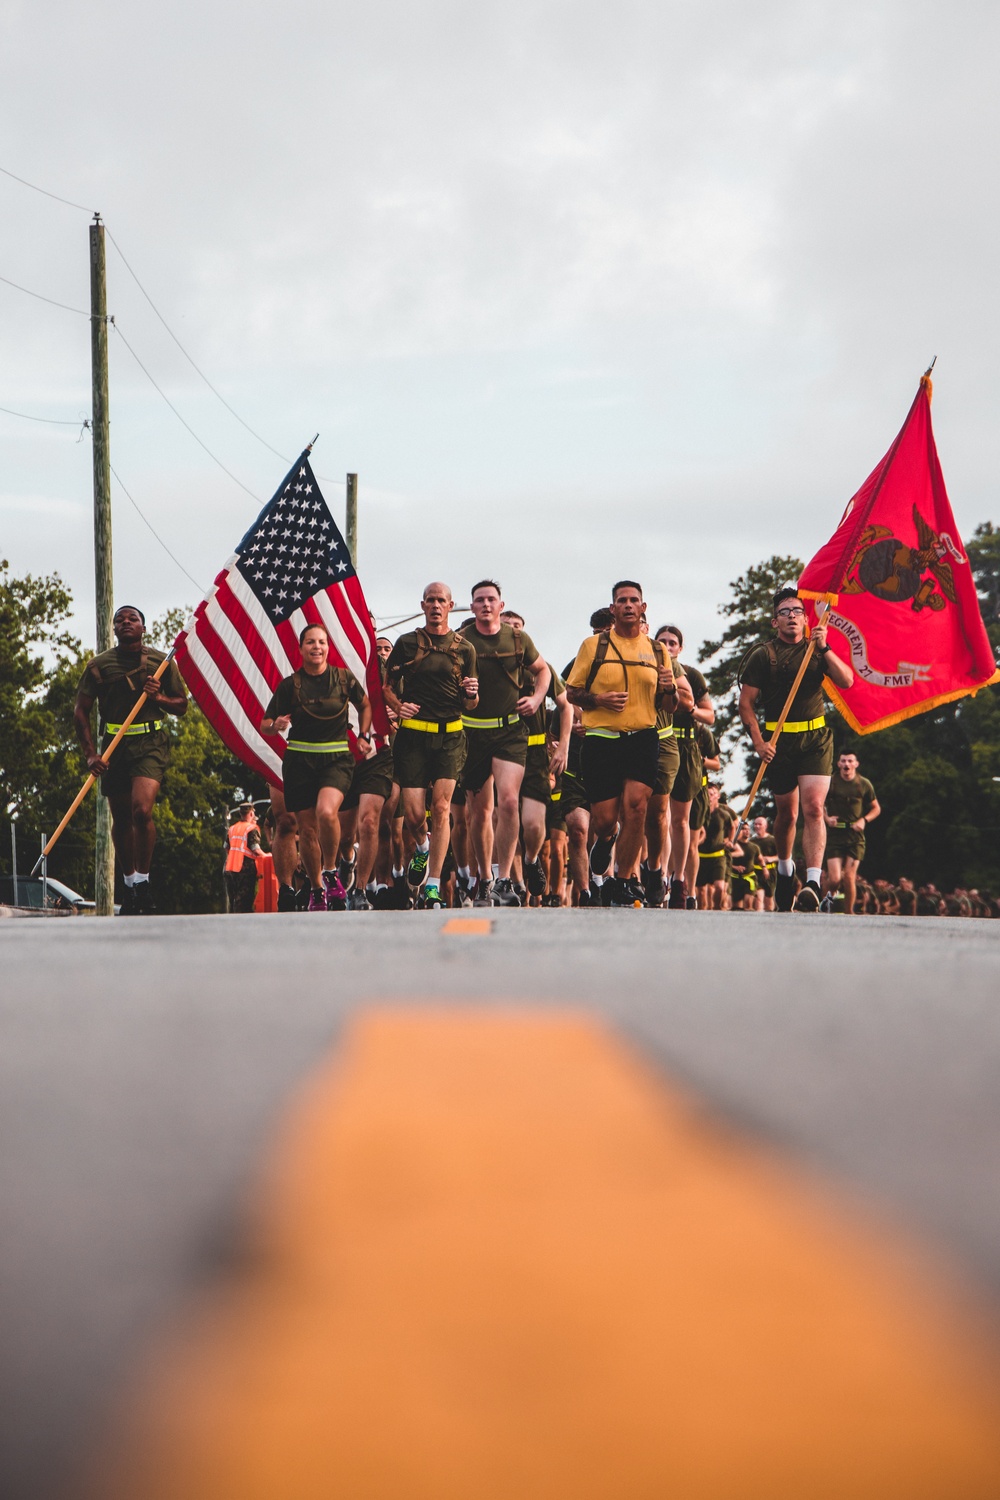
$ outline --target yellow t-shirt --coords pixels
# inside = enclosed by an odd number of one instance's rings
[[[646,634],[625,639],[612,628],[607,654],[590,688],[593,694],[628,691],[629,697],[623,710],[619,714],[608,708],[581,709],[584,729],[605,728],[623,731],[655,727],[657,717],[656,699],[658,668],[659,664],[654,644]],[[566,682],[569,687],[584,688],[595,656],[599,637],[595,634],[583,642]]]

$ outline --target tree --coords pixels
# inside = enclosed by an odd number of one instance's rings
[[[985,522],[978,526],[967,548],[971,569],[976,582],[981,612],[995,654],[1000,661],[1000,528],[995,528],[991,522]]]
[[[699,663],[708,664],[706,679],[716,712],[715,734],[725,750],[734,748],[740,734],[737,675],[740,664],[751,647],[770,638],[773,594],[784,585],[796,586],[805,565],[798,559],[787,555],[773,555],[730,583],[731,598],[718,607],[718,612],[730,622],[719,639],[704,642],[698,653]],[[756,757],[747,750],[748,786],[756,768]]]

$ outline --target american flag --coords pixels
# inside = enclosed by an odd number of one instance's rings
[[[282,786],[283,738],[261,735],[258,728],[275,687],[302,665],[297,637],[306,624],[324,624],[332,641],[331,662],[346,666],[364,686],[371,702],[375,731],[388,733],[373,629],[367,604],[345,542],[325,502],[305,451],[248,531],[175,642],[176,658],[190,692],[224,742],[245,764],[273,785]]]

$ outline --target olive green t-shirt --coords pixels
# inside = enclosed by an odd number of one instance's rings
[[[449,630],[445,635],[433,636],[423,631],[408,632],[397,640],[386,663],[386,680],[401,701],[418,703],[418,717],[441,722],[453,721],[462,715],[464,700],[461,687],[461,679],[477,676],[477,658],[473,645],[457,632]],[[413,665],[421,645],[426,653]]]
[[[741,672],[741,683],[759,688],[758,706],[763,708],[765,722],[775,722],[780,715],[808,646],[807,640],[789,645],[777,639],[773,643],[776,655],[776,667],[772,667],[768,645],[761,644],[751,651]],[[825,673],[821,657],[812,656],[788,713],[787,723],[802,722],[824,717],[825,703],[822,685]]]
[[[516,651],[514,629],[508,624],[502,623],[499,632],[493,635],[482,634],[474,622],[460,629],[460,633],[475,649],[479,686],[479,703],[471,713],[474,718],[497,718],[515,713],[518,700],[522,695],[520,685],[522,664],[528,667],[537,660],[539,653],[530,637],[521,631],[519,645],[521,662]]]
[[[102,724],[122,724],[140,696],[146,676],[152,674],[165,658],[166,653],[153,647],[145,647],[144,652],[123,650],[117,646],[88,660],[77,689],[88,696],[97,700]],[[171,697],[186,697],[186,690],[176,664],[172,660],[160,680],[162,690]],[[165,711],[160,704],[147,699],[133,723],[149,723],[163,718]],[[145,672],[142,663],[142,654],[147,658]]]
[[[707,683],[702,673],[695,668],[682,664],[679,659],[670,658],[676,678],[684,675],[689,681],[696,706],[707,693]],[[673,716],[674,729],[689,729],[699,722],[693,719],[691,713],[680,706]]]
[[[732,861],[733,873],[738,876],[748,875],[761,867],[760,852],[757,844],[752,840],[746,840],[741,842],[739,846],[744,850],[742,855],[732,854]]]
[[[767,834],[763,835],[755,835],[755,840],[762,863],[764,858],[770,859],[777,859],[777,852],[776,843],[773,835]]]
[[[565,692],[565,681],[550,663],[547,663],[551,676],[550,685],[536,713],[526,720],[529,737],[548,732],[548,714],[547,703],[550,699],[555,704],[556,695]],[[526,696],[535,691],[535,681],[533,675],[525,668],[522,679],[522,694]]]
[[[272,720],[286,714],[292,716],[288,740],[317,744],[338,742],[346,739],[349,702],[360,710],[365,698],[365,691],[347,669],[328,666],[321,673],[313,675],[303,670],[284,679],[277,687],[262,717]]]
[[[710,814],[705,824],[705,839],[699,847],[699,854],[707,854],[716,853],[724,847],[725,840],[729,835],[729,824],[720,807]]]
[[[872,784],[860,774],[856,774],[852,780],[847,781],[837,771],[832,777],[826,800],[826,810],[828,814],[835,816],[838,822],[849,825],[857,821],[870,810],[876,799]]]

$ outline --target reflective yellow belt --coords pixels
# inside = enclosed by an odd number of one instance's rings
[[[527,741],[529,747],[533,746],[544,745],[546,742],[546,736],[544,732],[539,734],[529,735]]]
[[[520,716],[516,713],[496,718],[479,718],[466,715],[462,715],[462,723],[466,728],[479,729],[491,729],[511,726],[522,722]]]
[[[673,726],[668,726],[658,729],[657,733],[660,739],[664,739],[674,737],[675,733]]]
[[[683,739],[695,739],[696,733],[694,728],[675,727],[674,731],[677,737]]]
[[[701,784],[704,788],[708,783],[708,776],[703,774]]]
[[[562,795],[561,791],[555,791],[550,793],[550,801],[555,802],[561,800]]]
[[[125,736],[141,735],[160,730],[164,727],[165,721],[158,720],[131,724],[125,732]],[[103,727],[105,732],[115,735],[122,728],[122,724],[105,723]]]
[[[598,737],[615,739],[641,733],[646,733],[651,726],[647,726],[643,728],[621,731],[604,728],[586,728],[585,737]]]
[[[452,733],[463,729],[463,720],[460,718],[456,720],[446,722],[436,721],[427,721],[415,719],[408,719],[401,721],[399,728],[411,729],[427,733]]]
[[[707,851],[705,852],[699,851],[699,858],[708,859],[722,857],[727,853],[726,849],[715,851]]]
[[[335,754],[348,752],[349,746],[347,741],[327,742],[303,742],[289,740],[286,745],[287,750],[306,753],[323,754]]]
[[[786,721],[782,728],[782,733],[802,733],[821,728],[826,726],[825,715],[820,717],[805,721]],[[770,732],[777,728],[777,721],[765,722],[765,729]]]

